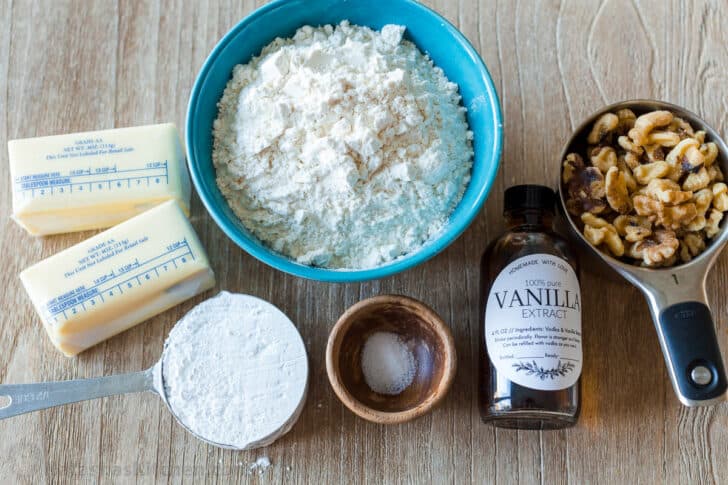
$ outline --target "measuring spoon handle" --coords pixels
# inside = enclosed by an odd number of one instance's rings
[[[151,370],[96,378],[29,384],[16,384],[0,385],[0,420],[18,415],[61,405],[108,396],[141,391],[153,390],[153,378]]]
[[[683,403],[689,406],[709,405],[725,401],[728,384],[713,320],[712,312],[705,301],[686,301],[670,305],[659,312],[657,323],[662,345],[678,396]]]
[[[728,397],[728,383],[711,310],[708,304],[706,288],[706,276],[713,259],[699,258],[688,264],[668,270],[655,270],[647,272],[637,269],[633,270],[631,281],[642,290],[648,301],[673,386],[679,400],[686,406],[702,406],[723,403]]]

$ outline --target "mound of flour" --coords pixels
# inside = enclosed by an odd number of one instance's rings
[[[197,305],[176,324],[165,343],[162,364],[163,378],[168,404],[181,423],[197,435],[209,441],[241,449],[250,449],[268,445],[290,430],[297,420],[303,408],[308,386],[308,364],[306,350],[300,334],[287,316],[270,303],[248,295],[234,294],[223,292]]]
[[[404,26],[386,25],[379,32],[343,22],[337,26],[303,27],[290,39],[276,39],[248,64],[236,66],[219,105],[219,116],[215,122],[213,159],[217,174],[217,183],[232,209],[250,231],[275,250],[303,264],[334,268],[372,268],[417,249],[441,230],[463,194],[470,177],[472,153],[472,134],[468,129],[456,85],[409,41],[403,40]]]

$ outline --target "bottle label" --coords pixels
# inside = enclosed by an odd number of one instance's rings
[[[578,279],[572,266],[564,259],[548,254],[532,254],[515,260],[503,269],[493,283],[488,296],[485,315],[485,333],[488,356],[500,375],[522,386],[539,390],[558,390],[570,387],[576,383],[581,373],[582,364],[581,315],[581,297]]]

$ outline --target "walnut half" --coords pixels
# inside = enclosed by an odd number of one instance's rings
[[[606,194],[607,201],[612,209],[621,214],[628,214],[632,209],[632,202],[629,196],[626,179],[624,173],[619,170],[615,165],[608,170],[605,178]]]
[[[680,244],[680,243],[673,231],[665,230],[656,230],[652,237],[643,240],[632,244],[629,251],[630,255],[637,259],[642,259],[644,265],[652,267],[662,266],[668,261],[675,256]]]

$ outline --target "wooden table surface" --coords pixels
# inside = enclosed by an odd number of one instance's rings
[[[50,344],[17,276],[22,269],[87,237],[89,233],[40,238],[29,237],[10,219],[11,199],[6,151],[0,150],[0,382],[13,383],[89,377],[144,369],[156,362],[170,328],[189,308],[220,289],[257,295],[278,305],[296,322],[307,344],[312,370],[310,392],[302,418],[289,434],[267,449],[235,453],[210,447],[184,433],[155,395],[129,395],[56,408],[0,422],[0,479],[1,483],[86,482],[192,482],[379,483],[687,483],[728,481],[728,405],[699,409],[681,407],[673,394],[647,308],[640,294],[625,283],[583,274],[585,357],[582,416],[577,427],[563,431],[499,431],[480,422],[476,402],[476,364],[478,341],[478,260],[487,242],[501,231],[502,191],[512,183],[553,183],[562,144],[574,126],[604,104],[635,97],[665,99],[695,111],[728,136],[728,7],[726,0],[686,1],[675,0],[537,1],[437,0],[428,2],[461,29],[485,59],[498,89],[505,119],[505,145],[500,173],[484,210],[465,234],[434,260],[391,278],[360,284],[322,284],[287,276],[258,262],[227,240],[194,197],[192,221],[208,252],[219,281],[216,289],[111,339],[73,359],[64,358]],[[204,1],[162,0],[134,1],[0,0],[0,138],[7,139],[170,121],[183,125],[188,94],[199,67],[219,37],[261,2],[246,0]],[[459,372],[445,403],[430,415],[405,425],[383,427],[358,419],[338,402],[325,377],[324,350],[329,329],[344,309],[364,297],[393,291],[428,302],[451,324],[457,344]],[[721,345],[728,356],[727,312],[728,254],[723,254],[708,280]],[[247,465],[264,455],[273,463],[262,475],[247,475]]]

